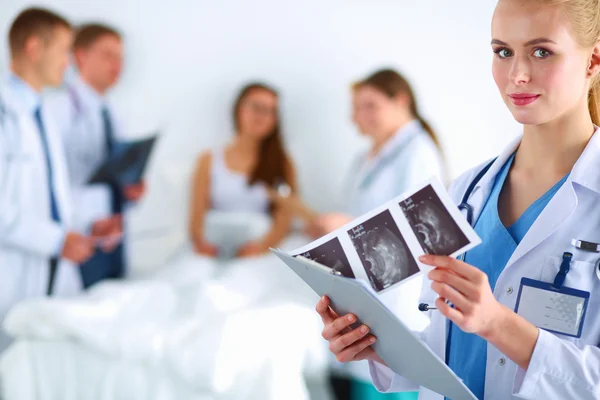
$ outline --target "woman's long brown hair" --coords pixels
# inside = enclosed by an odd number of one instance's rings
[[[259,182],[273,188],[276,184],[283,182],[290,184],[289,179],[289,166],[290,161],[283,147],[281,136],[281,128],[278,108],[277,107],[276,122],[272,131],[262,140],[258,162],[250,175],[249,185]],[[242,104],[246,97],[254,90],[263,90],[272,94],[278,98],[278,93],[271,87],[262,83],[250,83],[242,89],[235,102],[233,110],[233,115],[236,131],[240,131],[239,115]]]

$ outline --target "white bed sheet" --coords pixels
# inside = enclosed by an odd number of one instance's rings
[[[4,399],[42,400],[123,400],[127,399],[168,400],[204,400],[215,399],[210,394],[198,392],[159,365],[146,364],[137,361],[111,357],[93,350],[88,346],[72,341],[40,341],[23,339],[17,342],[3,355],[2,374],[4,381]]]
[[[325,342],[320,338],[321,323],[314,310],[317,297],[303,282],[272,256],[221,264],[187,253],[152,278],[136,282],[106,283],[95,287],[88,295],[72,300],[37,300],[19,305],[6,317],[5,328],[18,339],[0,361],[0,372],[4,385],[4,400],[187,399],[309,399],[304,377],[317,380],[325,374],[327,359]]]

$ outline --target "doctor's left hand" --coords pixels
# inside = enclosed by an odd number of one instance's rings
[[[432,282],[431,287],[439,296],[435,304],[440,312],[458,326],[462,330],[469,333],[474,333],[485,338],[494,330],[498,322],[506,312],[510,310],[498,302],[494,296],[486,274],[479,269],[466,263],[450,257],[426,255],[419,258],[422,263],[435,267],[428,275]],[[454,308],[447,304],[446,300],[454,304]]]
[[[124,188],[124,194],[126,199],[131,202],[138,202],[144,195],[146,191],[146,186],[145,181],[141,181],[138,183],[129,185]]]

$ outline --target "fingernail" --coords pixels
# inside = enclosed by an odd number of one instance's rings
[[[428,256],[426,255],[423,255],[419,256],[419,261],[424,262],[426,262],[428,258]]]
[[[370,343],[373,343],[377,340],[376,339],[375,337],[371,337],[369,340]]]
[[[350,322],[354,322],[355,319],[353,315],[349,315],[347,318],[348,321]]]
[[[363,325],[360,330],[363,334],[368,332],[368,328],[367,327]]]

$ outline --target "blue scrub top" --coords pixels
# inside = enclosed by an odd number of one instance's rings
[[[501,221],[498,212],[498,199],[514,158],[513,154],[496,177],[491,193],[474,228],[482,240],[482,244],[467,253],[464,261],[477,267],[487,274],[493,292],[498,278],[515,250],[529,229],[552,198],[566,180],[568,175],[562,179],[530,206],[512,226],[506,228]],[[487,350],[487,342],[477,335],[464,332],[454,324],[451,323],[447,343],[447,362],[449,366],[464,382],[479,400],[484,398]]]

